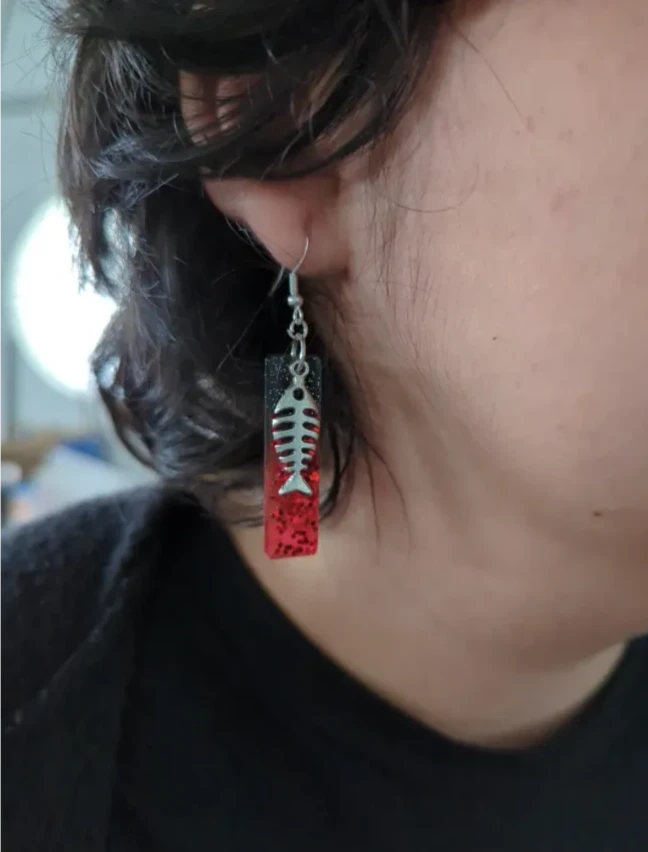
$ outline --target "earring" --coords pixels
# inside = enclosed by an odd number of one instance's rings
[[[296,267],[288,275],[288,304],[293,313],[287,332],[291,342],[289,354],[268,356],[265,363],[265,439],[264,506],[265,551],[272,559],[315,554],[318,543],[319,508],[321,401],[321,360],[306,353],[307,326],[304,316],[297,274],[310,246],[308,239],[303,255]]]

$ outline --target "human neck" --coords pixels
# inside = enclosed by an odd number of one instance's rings
[[[269,561],[263,556],[259,531],[237,530],[234,538],[257,578],[284,611],[315,644],[374,691],[409,714],[454,739],[488,747],[524,747],[546,738],[582,707],[615,668],[631,631],[617,618],[605,585],[609,578],[604,565],[593,565],[528,525],[506,498],[491,490],[485,503],[479,483],[456,475],[450,446],[442,462],[431,446],[431,430],[396,407],[380,424],[392,438],[379,448],[386,463],[358,467],[350,497],[338,515],[323,524],[319,555],[303,560]]]

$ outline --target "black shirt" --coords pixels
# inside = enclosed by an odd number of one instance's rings
[[[197,519],[186,530],[178,549],[163,562],[145,613],[123,724],[111,820],[110,849],[114,852],[259,852],[304,850],[394,852],[646,852],[648,848],[648,639],[634,642],[613,678],[578,719],[546,745],[524,752],[498,752],[457,745],[414,721],[369,692],[328,659],[299,632],[265,594],[216,524]]]

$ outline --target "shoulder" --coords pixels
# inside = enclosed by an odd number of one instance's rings
[[[141,570],[155,549],[159,530],[177,500],[160,488],[146,488],[85,503],[7,533],[2,538],[2,646],[3,720],[5,725],[47,687],[83,644],[99,630],[110,607],[121,605],[119,593],[128,595],[126,579]]]

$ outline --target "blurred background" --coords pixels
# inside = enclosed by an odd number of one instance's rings
[[[152,475],[130,458],[117,442],[90,381],[89,357],[113,311],[111,302],[91,292],[79,290],[66,216],[57,194],[55,156],[58,101],[60,95],[43,23],[34,12],[39,6],[19,0],[2,0],[2,178],[1,261],[2,286],[1,337],[2,506],[2,524],[19,523],[83,499],[116,491],[149,480]]]

